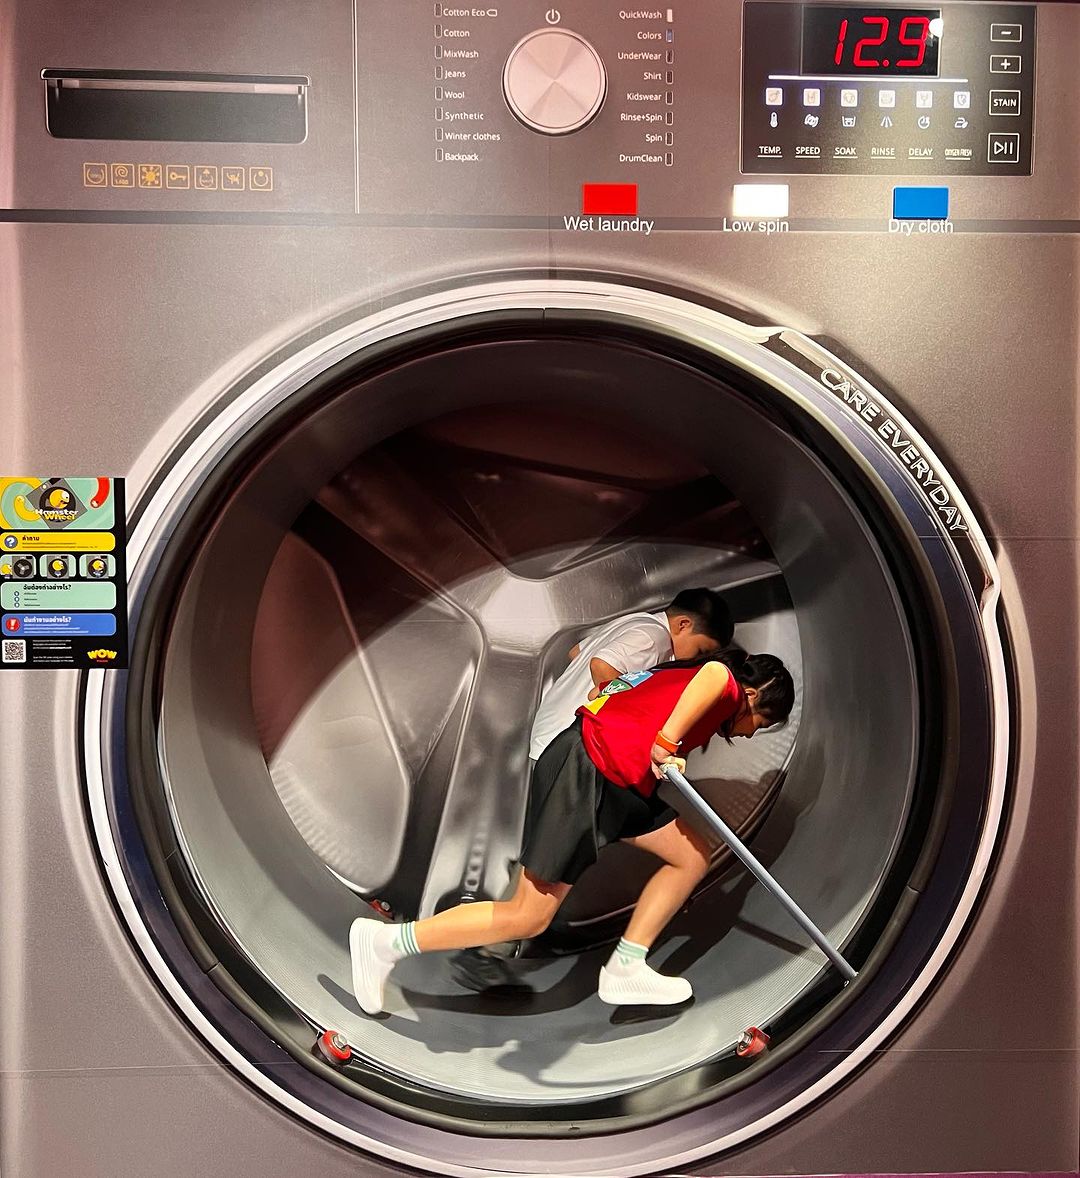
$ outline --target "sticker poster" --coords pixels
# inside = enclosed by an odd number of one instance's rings
[[[105,477],[0,477],[0,670],[105,667],[127,667],[128,649],[123,479]]]

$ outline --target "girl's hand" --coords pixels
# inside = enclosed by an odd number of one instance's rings
[[[685,758],[674,756],[661,746],[653,744],[650,756],[652,772],[659,781],[666,778],[663,767],[667,765],[674,765],[680,773],[685,773],[686,763]]]

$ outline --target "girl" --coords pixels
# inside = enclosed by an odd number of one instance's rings
[[[353,989],[360,1007],[369,1014],[381,1013],[386,980],[397,959],[417,953],[469,948],[538,936],[548,927],[560,904],[603,845],[620,839],[657,856],[663,863],[644,887],[623,938],[599,973],[599,999],[610,1004],[681,1004],[693,995],[688,980],[656,973],[644,960],[655,939],[708,870],[710,856],[707,841],[656,796],[666,763],[685,769],[684,753],[707,744],[712,735],[752,737],[758,729],[786,720],[795,700],[791,675],[777,657],[729,651],[707,659],[668,663],[646,672],[610,681],[596,698],[579,709],[575,723],[553,739],[535,765],[531,779],[521,861],[524,870],[511,900],[463,904],[422,920],[389,926],[361,916],[350,929]]]

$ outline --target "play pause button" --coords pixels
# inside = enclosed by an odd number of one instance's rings
[[[988,162],[994,164],[1016,164],[1020,162],[1020,133],[989,133],[988,138]]]

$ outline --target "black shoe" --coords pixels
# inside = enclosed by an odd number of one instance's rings
[[[507,960],[480,949],[467,949],[456,952],[451,959],[451,973],[454,980],[465,989],[491,996],[519,997],[533,993],[532,987],[522,981]]]

